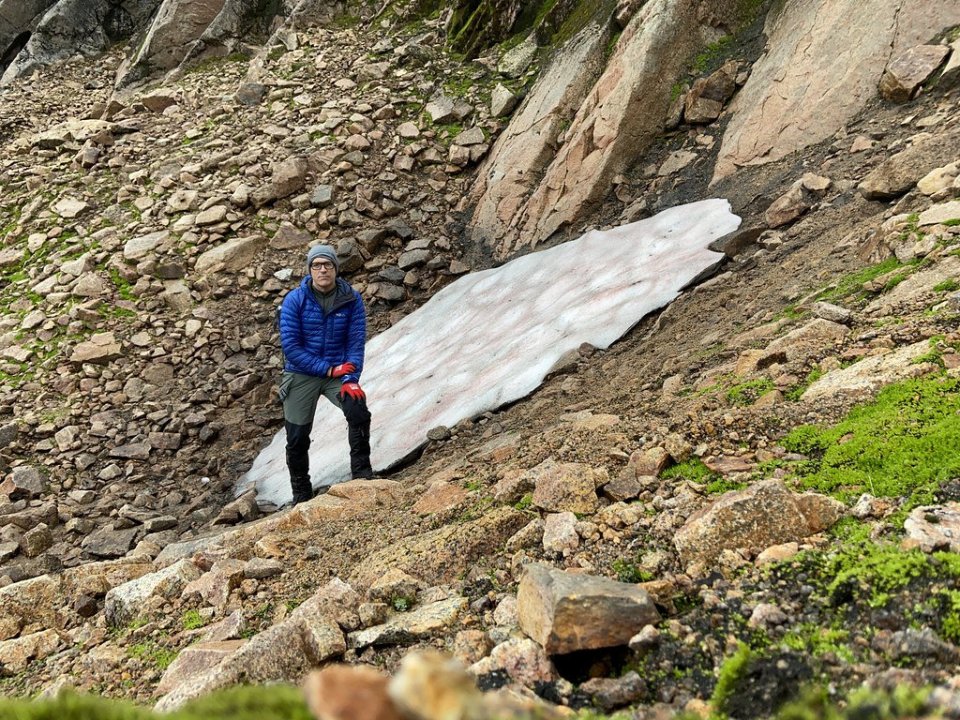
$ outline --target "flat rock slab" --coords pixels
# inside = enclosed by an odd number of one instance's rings
[[[891,59],[880,80],[879,89],[882,95],[888,99],[900,103],[907,102],[912,98],[920,86],[930,78],[950,53],[950,48],[942,45],[919,45],[908,49]]]
[[[534,490],[532,498],[534,505],[549,512],[567,512],[593,514],[600,507],[596,490],[610,480],[605,470],[581,463],[557,463],[549,459],[528,471]]]
[[[954,200],[949,202],[938,204],[931,207],[920,214],[918,221],[919,226],[927,226],[960,220],[960,200]]]
[[[182,560],[157,572],[147,574],[111,589],[107,594],[105,600],[105,612],[108,622],[115,626],[119,626],[136,617],[139,608],[147,598],[156,595],[169,599],[178,596],[187,584],[201,576],[200,570],[189,560]]]
[[[362,649],[370,646],[399,644],[412,642],[429,637],[452,626],[457,620],[459,616],[468,606],[469,602],[467,598],[455,597],[415,609],[411,612],[398,614],[383,624],[348,634],[348,645],[356,649]]]
[[[60,645],[60,638],[58,633],[52,629],[35,633],[19,638],[0,642],[0,675],[7,676],[24,671],[31,662],[41,660],[53,654]]]
[[[800,398],[804,401],[810,402],[840,394],[868,395],[891,383],[919,376],[927,372],[928,368],[915,363],[916,359],[930,352],[930,345],[928,341],[922,341],[886,354],[866,358],[848,367],[831,371],[810,385]]]
[[[201,642],[187,647],[182,650],[174,661],[167,669],[157,686],[156,693],[162,695],[167,694],[192,677],[210,670],[218,665],[242,647],[248,641],[244,640],[231,640],[216,642]]]
[[[949,256],[929,268],[914,273],[898,284],[891,290],[884,293],[867,305],[864,311],[867,315],[880,316],[897,314],[902,305],[915,302],[927,294],[932,293],[934,287],[945,281],[960,279],[960,257]]]
[[[521,629],[541,645],[548,654],[563,654],[579,650],[623,646],[645,626],[659,622],[660,617],[650,596],[638,586],[595,576],[568,573],[541,564],[531,564],[526,567],[518,592],[518,616]]]

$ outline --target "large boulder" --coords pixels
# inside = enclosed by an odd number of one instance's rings
[[[815,493],[796,494],[787,489],[782,480],[772,479],[759,482],[744,490],[726,493],[714,502],[694,513],[674,535],[674,543],[682,561],[688,568],[688,572],[703,572],[726,550],[746,549],[752,551],[760,551],[774,545],[799,540],[831,527],[840,517],[844,506],[834,499]]]
[[[762,164],[780,159],[796,151],[833,136],[876,95],[878,83],[890,57],[928,39],[957,22],[958,8],[956,0],[934,3],[923,0],[813,0],[809,2],[778,4],[780,11],[768,17],[765,32],[768,39],[766,52],[754,65],[750,77],[731,105],[732,118],[724,136],[715,167],[714,182],[735,172],[738,167]]]
[[[564,654],[580,650],[623,646],[645,626],[659,622],[660,617],[650,596],[637,585],[618,582],[607,578],[569,573],[539,564],[531,564],[526,567],[518,591],[518,614],[520,627],[529,636],[540,644],[548,654]]]
[[[912,138],[909,147],[889,157],[865,176],[857,188],[867,200],[886,200],[895,198],[907,192],[930,172],[943,164],[943,148],[956,146],[960,141],[960,131],[952,131],[945,135],[934,135],[922,133]]]

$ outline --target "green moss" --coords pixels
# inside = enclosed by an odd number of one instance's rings
[[[191,630],[198,629],[205,626],[207,621],[201,616],[199,611],[195,609],[191,609],[184,612],[181,618],[181,623],[184,630]]]
[[[112,281],[115,286],[120,297],[125,300],[133,301],[135,297],[132,292],[132,285],[122,277],[119,271],[115,268],[109,268],[109,274]]]
[[[761,378],[743,382],[736,385],[727,390],[726,395],[727,400],[732,404],[738,406],[744,406],[749,405],[756,401],[762,395],[774,389],[773,381],[768,378]]]
[[[131,657],[136,658],[153,665],[161,670],[165,670],[173,661],[176,657],[178,653],[175,651],[160,645],[153,641],[146,641],[141,643],[137,643],[130,646],[127,651]]]
[[[514,508],[518,510],[523,511],[528,509],[532,507],[533,504],[532,495],[533,494],[527,493],[518,501],[514,504]]]
[[[918,580],[931,580],[937,578],[948,578],[954,581],[960,577],[960,568],[927,555],[918,549],[905,551],[895,544],[866,542],[859,544],[847,544],[839,551],[825,557],[820,576],[831,579],[825,588],[833,602],[838,604],[853,598],[863,599],[871,608],[883,607],[888,604],[894,592]]]
[[[625,583],[636,583],[647,582],[655,578],[652,574],[638,567],[636,563],[622,558],[618,558],[611,563],[611,568],[616,575],[619,581]]]
[[[732,491],[741,490],[747,487],[747,483],[734,481],[723,477],[719,477],[707,483],[705,489],[708,494],[723,494]]]
[[[950,278],[934,286],[933,290],[936,292],[951,292],[960,289],[960,282],[954,279]]]
[[[874,691],[867,688],[859,688],[846,698],[838,698],[831,695],[826,687],[808,688],[797,701],[786,704],[776,715],[777,720],[867,720],[892,720],[898,718],[912,718],[929,716],[926,712],[926,699],[930,692],[926,689],[917,689],[903,686],[890,693]]]
[[[940,610],[941,622],[941,633],[944,639],[952,643],[956,644],[960,643],[960,591],[954,590],[941,590],[939,594],[942,602],[942,606]]]
[[[706,46],[694,59],[691,64],[690,74],[694,76],[699,76],[705,74],[708,70],[719,66],[721,60],[729,51],[734,41],[732,36],[728,35],[722,37],[717,41]]]
[[[738,685],[746,673],[753,658],[754,654],[749,645],[741,643],[733,654],[725,660],[719,671],[717,682],[710,700],[710,704],[714,712],[725,715],[727,710],[727,704],[734,695]]]
[[[891,258],[880,263],[860,270],[843,277],[833,286],[817,294],[815,299],[830,302],[837,302],[853,296],[860,296],[864,294],[863,285],[901,266],[900,262],[895,258]]]
[[[681,478],[699,484],[703,484],[717,480],[719,476],[712,472],[699,458],[691,457],[690,459],[666,469],[661,474],[661,478],[667,479],[674,478]]]
[[[940,376],[911,380],[888,386],[872,402],[853,409],[842,422],[830,427],[800,426],[785,437],[783,443],[788,450],[810,456],[807,461],[795,465],[796,477],[804,488],[835,495],[843,500],[850,500],[865,492],[881,497],[906,498],[905,510],[928,501],[939,484],[960,474],[960,381]]]
[[[854,662],[855,654],[847,642],[850,634],[847,630],[835,628],[825,628],[809,622],[795,627],[783,638],[783,644],[792,650],[811,654],[816,657],[832,654],[845,662]]]

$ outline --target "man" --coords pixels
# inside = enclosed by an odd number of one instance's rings
[[[318,401],[321,394],[342,410],[347,421],[352,478],[372,478],[369,441],[371,416],[359,380],[363,368],[366,330],[366,311],[360,294],[339,276],[339,259],[330,245],[316,245],[307,252],[307,275],[298,287],[287,294],[281,305],[279,319],[280,341],[286,359],[280,386],[280,397],[283,403],[286,433],[286,459],[295,504],[311,499],[313,491],[309,470],[310,435]]]

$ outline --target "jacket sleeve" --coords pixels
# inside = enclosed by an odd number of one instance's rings
[[[366,313],[363,301],[359,293],[355,292],[355,298],[351,313],[350,324],[347,331],[347,342],[345,362],[352,362],[356,367],[356,371],[343,377],[343,382],[358,382],[363,369],[366,337]]]
[[[320,377],[326,376],[330,368],[330,364],[311,352],[306,348],[301,315],[301,304],[299,300],[300,292],[296,290],[287,294],[281,305],[279,323],[279,327],[281,346],[284,354],[291,366],[296,367],[297,371]]]

